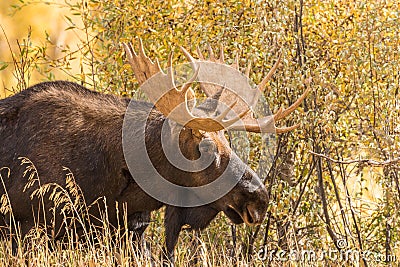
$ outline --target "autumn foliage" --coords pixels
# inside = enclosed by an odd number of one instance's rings
[[[159,58],[162,67],[166,67],[168,52],[174,51],[174,63],[186,62],[178,46],[184,46],[196,56],[196,46],[205,48],[208,43],[218,52],[222,45],[228,63],[232,63],[237,52],[243,70],[251,62],[250,78],[257,85],[282,53],[282,64],[269,83],[264,96],[272,111],[276,111],[282,106],[288,106],[299,97],[311,77],[311,94],[289,120],[281,122],[281,126],[300,123],[299,129],[276,137],[275,156],[263,177],[271,196],[267,218],[261,227],[230,226],[226,218],[221,216],[202,234],[203,262],[218,266],[238,262],[266,263],[271,260],[279,267],[280,261],[276,257],[259,259],[260,249],[290,251],[314,250],[317,254],[330,249],[367,251],[382,258],[374,258],[373,265],[385,260],[393,261],[392,255],[399,257],[400,237],[399,233],[400,189],[400,4],[395,0],[383,1],[315,1],[165,1],[100,1],[94,0],[66,1],[63,5],[70,14],[65,18],[71,26],[64,30],[76,32],[81,38],[77,50],[69,46],[57,47],[59,54],[56,59],[45,52],[58,45],[49,38],[37,43],[30,41],[28,35],[14,51],[14,62],[0,62],[0,70],[12,69],[18,84],[14,89],[22,90],[30,72],[36,81],[61,78],[78,82],[94,90],[137,98],[142,96],[130,67],[126,62],[121,43],[142,39],[151,58]],[[148,228],[148,237],[156,248],[160,244],[162,214],[154,213],[155,224]],[[181,238],[178,255],[178,265],[184,265],[191,242],[188,234]],[[356,261],[342,260],[346,265],[371,264],[371,259],[360,258]],[[257,137],[253,136],[252,161],[263,155],[257,151]],[[36,4],[22,1],[15,12],[24,12],[24,6]],[[323,258],[324,265],[338,262],[333,259]],[[20,69],[24,59],[29,62]],[[77,67],[70,66],[73,60]]]

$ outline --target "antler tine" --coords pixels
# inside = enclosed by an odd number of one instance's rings
[[[272,116],[274,116],[274,120],[276,121],[282,118],[283,118],[282,115],[282,114],[284,110],[284,108],[282,107],[280,107],[277,112]]]
[[[138,57],[131,43],[123,43],[124,49],[127,56],[127,60],[130,65],[131,65],[132,69],[135,74],[136,78],[141,85],[146,79],[146,77],[143,71],[142,72],[139,66]]]
[[[237,70],[239,70],[239,54],[240,53],[236,52],[235,59],[234,63],[231,65],[231,67]]]
[[[234,102],[230,104],[229,107],[228,107],[216,117],[214,118],[218,121],[222,121],[226,116],[238,102],[238,100],[234,101],[232,101]]]
[[[250,110],[250,108],[249,108],[242,112],[237,116],[233,118],[228,120],[224,120],[224,119],[231,110],[233,110],[233,108],[238,102],[238,100],[237,100],[232,103],[217,116],[213,118],[207,118],[208,120],[212,120],[214,125],[217,124],[221,126],[217,126],[217,130],[227,129],[232,125],[243,118],[243,117],[247,115]]]
[[[168,56],[168,64],[167,75],[169,76],[171,83],[173,87],[174,88],[176,89],[174,74],[173,65],[172,67],[173,59],[173,51],[171,51]]]
[[[198,69],[195,62],[196,62],[196,61],[187,50],[180,46],[181,51],[183,52],[185,56],[190,62],[193,69]],[[195,71],[198,72],[198,70]]]
[[[221,43],[220,48],[220,58],[219,56],[220,61],[224,62],[224,47]]]
[[[311,89],[311,87],[307,86],[307,88],[300,97],[300,98],[295,101],[291,106],[284,110],[282,108],[279,110],[281,111],[274,115],[275,122],[285,117],[295,110],[302,102],[306,97],[310,91]]]
[[[227,121],[223,121],[225,128],[227,128],[243,118],[246,115],[250,112],[250,109],[247,109],[247,110],[239,114],[240,115]]]
[[[143,42],[141,38],[139,38],[139,48],[138,55],[136,55],[135,50],[134,52],[133,47],[131,44],[131,49],[133,50],[134,55],[140,58],[143,58],[145,62],[146,61],[147,61],[152,65],[154,65],[153,61],[147,56],[145,51],[144,49]],[[161,67],[159,66],[158,65],[159,71],[161,71]],[[158,60],[157,61],[158,63]]]
[[[258,86],[258,91],[259,89],[262,93],[264,91],[267,83],[271,78],[276,71],[279,65],[281,60],[281,56],[282,54],[280,52],[278,59],[271,69]]]
[[[201,60],[204,60],[205,59],[203,55],[199,46],[196,47],[198,56]]]
[[[144,55],[142,56],[147,57],[145,51],[144,52],[143,42],[141,38],[139,38],[139,55]],[[151,61],[150,58],[149,60]]]
[[[182,92],[186,92],[190,87],[192,84],[197,78],[199,73],[200,67],[197,67],[194,74],[192,76],[188,81],[184,83],[181,90]]]
[[[238,100],[235,100],[220,114],[215,118],[215,120],[223,122],[223,120],[238,102]],[[250,110],[250,108],[248,108],[248,109],[241,113],[236,117],[234,118],[224,122],[225,127],[228,127],[244,117]],[[224,84],[221,89],[216,92],[212,97],[213,98],[217,100],[219,99],[223,92],[226,88],[225,84]]]
[[[130,61],[133,57],[132,53],[134,53],[134,51],[132,51],[131,47],[132,47],[130,43],[126,44],[128,43],[122,43],[126,54],[128,58],[128,61]]]
[[[123,43],[124,48],[127,56],[128,62],[131,66],[135,75],[137,80],[138,80],[139,84],[143,84],[146,80],[157,73],[162,71],[162,70],[157,59],[155,63],[147,56],[144,50],[143,43],[139,37],[139,50],[137,54],[131,43]]]
[[[247,77],[249,77],[250,71],[251,71],[252,61],[250,61],[246,68],[245,75]]]
[[[276,127],[275,129],[277,134],[284,133],[291,131],[298,128],[301,125],[299,124],[295,124],[295,125],[288,127]]]
[[[184,91],[185,91],[190,88],[191,84],[197,79],[199,73],[200,67],[197,67],[195,61],[196,61],[187,50],[180,46],[181,51],[183,52],[186,57],[190,62],[192,67],[195,71],[195,72],[191,78],[183,85],[181,90]]]
[[[239,119],[241,119],[245,116],[250,112],[251,112],[251,108],[247,108],[245,111],[241,112],[238,116]]]
[[[215,56],[212,48],[210,44],[208,42],[207,47],[209,53],[209,57],[211,60],[215,60]]]
[[[168,55],[168,67],[170,68],[169,71],[172,72],[173,72],[172,64],[173,62],[173,51],[171,51]]]
[[[196,61],[186,49],[181,46],[179,46],[181,50],[189,61],[192,63],[194,63]],[[198,52],[199,53],[201,53],[200,49],[197,46]]]
[[[215,118],[215,120],[219,121],[223,121],[223,120],[226,116],[233,108],[238,102],[238,100],[235,101],[228,106],[230,107],[228,107]],[[231,122],[233,123],[242,118],[250,111],[250,108],[247,108],[246,110],[240,113],[237,117],[227,121],[225,122]]]

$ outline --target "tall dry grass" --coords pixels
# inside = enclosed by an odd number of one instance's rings
[[[287,124],[302,123],[298,131],[280,137],[281,144],[275,168],[266,179],[272,197],[266,222],[258,229],[231,225],[222,214],[198,238],[190,230],[182,233],[176,251],[177,266],[187,266],[193,263],[194,251],[198,251],[198,265],[219,266],[246,265],[333,266],[386,266],[395,263],[381,260],[364,262],[358,260],[346,261],[334,257],[314,261],[275,259],[279,251],[309,251],[322,252],[336,249],[333,236],[347,240],[349,249],[369,251],[373,253],[400,256],[399,228],[400,194],[398,164],[371,167],[355,162],[351,164],[339,163],[324,158],[318,169],[318,158],[311,155],[311,151],[322,153],[334,160],[343,161],[371,158],[381,162],[398,157],[400,152],[399,51],[399,1],[392,1],[232,1],[218,2],[184,1],[178,2],[117,1],[77,0],[75,5],[67,7],[70,17],[86,22],[84,27],[68,24],[70,34],[83,33],[78,50],[65,48],[62,60],[37,57],[43,49],[55,45],[27,37],[27,29],[19,30],[20,48],[13,37],[9,38],[16,61],[9,58],[11,54],[7,45],[2,47],[0,66],[5,62],[10,66],[3,71],[13,71],[13,85],[18,92],[34,81],[59,78],[53,72],[64,71],[69,79],[84,84],[90,88],[120,95],[136,96],[136,85],[119,44],[138,36],[144,39],[150,56],[159,58],[162,64],[173,46],[181,45],[194,51],[196,45],[204,46],[208,42],[215,47],[224,44],[228,60],[232,60],[236,51],[241,51],[241,63],[253,62],[252,81],[260,81],[277,56],[277,47],[284,51],[282,66],[271,81],[266,97],[271,107],[288,106],[302,90],[302,76],[313,76],[313,92],[306,101],[303,110],[298,109]],[[122,227],[109,226],[106,213],[101,217],[102,227],[86,226],[85,240],[78,241],[73,230],[60,242],[43,235],[43,225],[37,225],[26,239],[18,234],[18,223],[12,221],[12,212],[9,212],[9,229],[19,245],[15,254],[11,254],[11,243],[8,237],[1,242],[3,266],[25,264],[29,256],[40,265],[111,265],[121,263],[141,266],[149,263],[148,258],[129,243]],[[48,192],[55,190],[54,199],[67,206],[77,224],[85,221],[85,208],[90,205],[73,193],[56,185],[39,185]],[[155,261],[159,265],[164,241],[163,210],[153,213],[152,221],[145,234]],[[246,252],[254,232],[258,233],[254,245],[255,257],[247,258]],[[289,176],[294,180],[289,184],[279,168],[288,162]],[[257,259],[257,253],[266,245],[267,250],[264,259]],[[74,60],[79,60],[77,71],[68,64]],[[1,200],[6,211],[8,207],[6,194]],[[3,168],[0,174],[7,180],[7,168]],[[17,14],[30,21],[24,10]],[[38,75],[28,75],[37,71],[36,66],[42,66]],[[273,262],[268,261],[269,253],[275,253]],[[57,6],[48,5],[48,12],[56,10]],[[291,153],[295,156],[291,162],[286,156]],[[40,4],[44,1],[20,1]],[[175,52],[177,62],[183,56]],[[42,197],[39,189],[35,197]],[[6,41],[1,34],[2,45]]]

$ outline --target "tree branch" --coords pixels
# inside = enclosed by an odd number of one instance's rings
[[[376,167],[383,166],[392,165],[396,164],[400,162],[400,158],[395,158],[390,160],[382,161],[378,161],[370,159],[366,159],[348,160],[337,160],[330,157],[326,155],[318,153],[312,151],[308,151],[312,154],[319,157],[324,158],[332,162],[339,164],[352,164],[356,163],[361,164],[372,166],[378,166]]]

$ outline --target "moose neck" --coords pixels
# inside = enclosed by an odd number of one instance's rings
[[[163,130],[161,129],[164,127],[168,127],[168,119],[163,116],[162,114],[155,110],[154,110],[150,116],[151,116],[148,120],[146,127],[146,132],[145,136],[146,142],[146,147],[148,155],[154,167],[156,168],[157,172],[167,180],[173,183],[184,186],[191,186],[190,182],[190,173],[182,170],[174,166],[170,161],[165,154],[164,149],[172,143],[172,140],[168,140],[166,141],[162,139]]]

